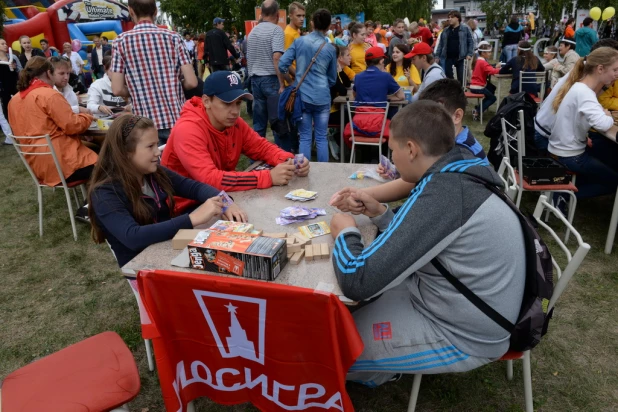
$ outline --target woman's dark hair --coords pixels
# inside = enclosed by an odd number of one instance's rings
[[[18,91],[23,91],[27,89],[34,78],[36,78],[49,71],[53,73],[54,69],[50,61],[43,57],[39,56],[35,56],[30,59],[24,68],[19,74],[19,78],[16,87]]]
[[[326,31],[330,27],[331,21],[331,13],[326,9],[322,8],[317,10],[313,14],[312,19],[314,26],[315,30],[322,31]]]
[[[512,14],[509,24],[519,24],[519,18],[517,16],[513,15]]]
[[[404,54],[404,56],[410,52],[410,47],[406,44],[395,44],[392,48],[396,48]],[[402,66],[403,70],[410,69],[412,62],[411,64],[411,59],[407,59],[405,57],[402,61]],[[393,61],[391,60],[389,71],[392,77],[393,75],[393,78],[396,74],[397,64]]]
[[[531,44],[526,41],[521,41],[518,45],[518,50],[517,61],[520,68],[521,66],[521,70],[535,70],[537,67],[539,62],[537,57],[533,53]],[[528,50],[521,50],[526,49]]]
[[[594,20],[590,17],[586,17],[583,21],[583,26],[588,27],[586,26],[590,26],[590,25],[593,21]]]
[[[150,129],[157,130],[152,120],[130,114],[126,114],[117,118],[112,124],[107,133],[91,178],[88,193],[88,199],[90,206],[88,211],[92,227],[91,232],[93,240],[97,243],[102,243],[105,239],[104,233],[97,223],[93,199],[94,193],[98,187],[107,184],[120,184],[130,202],[132,214],[136,221],[141,225],[145,225],[153,223],[151,207],[143,200],[141,176],[134,167],[130,157],[134,152],[141,136],[144,131]],[[156,184],[168,195],[168,206],[173,216],[174,208],[174,194],[169,177],[159,165],[156,172],[151,175]]]
[[[345,46],[335,46],[336,48],[336,56],[337,58],[341,57],[344,53],[345,51],[349,51],[349,49]]]
[[[574,18],[572,17],[570,17],[567,21],[565,25],[565,27],[569,25],[574,23]]]

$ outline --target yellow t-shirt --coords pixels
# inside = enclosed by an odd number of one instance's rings
[[[352,43],[349,46],[351,58],[351,62],[350,66],[353,71],[357,74],[367,69],[365,58],[365,51],[368,44],[365,43],[361,44]]]
[[[300,32],[289,25],[287,25],[284,31],[284,50],[286,50],[293,44],[294,40],[300,37]],[[291,66],[295,71],[296,67],[296,63],[294,60],[291,65]],[[289,86],[288,82],[284,82],[286,86]]]
[[[396,82],[401,86],[413,86],[408,81],[404,74],[402,66],[397,67],[395,75],[393,77]],[[420,75],[417,69],[414,65],[410,65],[410,77],[413,82],[417,84],[421,83]],[[390,73],[390,65],[391,64],[387,65],[385,70]]]

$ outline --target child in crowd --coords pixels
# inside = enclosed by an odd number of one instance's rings
[[[580,58],[556,96],[552,104],[556,117],[549,139],[548,152],[556,159],[577,175],[578,198],[587,198],[615,192],[618,185],[618,162],[615,158],[605,160],[612,163],[605,163],[591,154],[587,144],[587,135],[591,127],[615,143],[618,130],[611,115],[601,105],[597,99],[597,94],[604,86],[608,86],[618,78],[618,51],[608,47],[602,47],[593,51],[585,58]]]
[[[453,79],[442,79],[434,82],[419,95],[419,100],[427,100],[441,103],[450,115],[455,127],[455,144],[467,148],[473,155],[479,159],[479,164],[489,165],[486,155],[481,145],[472,134],[469,128],[462,124],[467,104],[467,100],[459,82]],[[401,178],[377,186],[361,189],[368,192],[372,197],[381,202],[393,202],[407,198],[415,185],[405,182]],[[354,211],[356,206],[349,199],[336,193],[331,200],[332,205],[343,211]],[[383,177],[387,178],[381,165],[378,165],[378,171]]]
[[[544,49],[543,55],[543,59],[546,61],[543,64],[546,70],[549,70],[553,68],[553,63],[549,63],[554,59],[555,59],[558,54],[558,48],[554,46],[549,46]]]
[[[341,96],[347,96],[348,90],[351,86],[352,79],[354,78],[354,72],[348,67],[350,62],[350,53],[347,47],[340,46],[335,46],[337,58],[337,71],[338,73],[336,83],[331,89],[331,106],[329,124],[340,124],[340,106],[332,104],[335,98]]]
[[[410,47],[405,44],[401,43],[393,46],[392,53],[391,63],[386,66],[386,69],[400,86],[404,87],[409,86],[414,86],[416,89],[421,84],[421,80],[418,69],[411,63],[411,59],[404,58],[410,51]]]
[[[517,56],[508,61],[505,65],[500,68],[500,74],[512,74],[513,76],[511,85],[510,94],[514,94],[519,92],[520,76],[526,77],[525,73],[544,72],[545,68],[539,59],[533,54],[532,47],[527,41],[521,41],[518,46]],[[524,83],[522,86],[522,91],[524,91],[537,98],[540,90],[540,84]]]
[[[479,120],[479,115],[481,109],[483,113],[497,100],[494,94],[496,87],[488,80],[488,76],[494,75],[499,73],[501,63],[498,63],[495,68],[488,63],[487,59],[491,56],[492,48],[491,44],[485,41],[480,41],[478,49],[478,55],[474,56],[472,63],[473,72],[471,78],[471,84],[470,88],[471,92],[485,95],[482,104],[482,108],[476,106],[473,112],[473,120]]]
[[[93,82],[89,89],[87,108],[93,113],[97,114],[112,115],[113,111],[123,111],[121,110],[131,111],[131,107],[123,97],[113,95],[111,82],[109,75],[111,71],[111,56],[105,56],[103,59],[104,73],[103,77]]]
[[[219,191],[211,186],[183,177],[159,165],[158,133],[151,119],[127,114],[115,120],[108,132],[90,182],[89,195],[89,211],[93,239],[97,244],[107,240],[113,251],[120,267],[124,265],[149,245],[171,239],[179,229],[191,229],[223,214],[226,220],[247,221],[247,214],[234,203],[222,214],[223,203],[218,195]],[[174,194],[202,203],[190,213],[174,216]]]
[[[365,26],[361,23],[350,23],[349,28],[351,39],[348,46],[350,51],[351,59],[350,68],[357,74],[367,69],[367,66],[365,60],[365,52],[370,46],[365,42],[366,34]]]

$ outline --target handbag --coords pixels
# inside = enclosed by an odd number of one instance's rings
[[[316,53],[313,57],[307,69],[301,78],[297,85],[291,92],[285,104],[285,111],[290,114],[293,113],[296,99],[297,93],[306,76],[307,75],[322,49],[327,43],[326,40],[319,48]]]

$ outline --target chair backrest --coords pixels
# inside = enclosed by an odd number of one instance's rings
[[[63,172],[54,148],[52,144],[50,136],[46,134],[47,135],[35,136],[20,136],[8,135],[14,142],[13,146],[33,179],[36,185],[41,186],[47,186],[41,183],[35,174],[25,156],[50,156],[52,157],[62,184],[66,190],[67,184]],[[33,151],[28,150],[24,150],[24,148],[34,148]]]
[[[514,169],[510,163],[509,157],[503,157],[502,161],[500,165],[497,173],[502,182],[503,182],[505,194],[513,201],[515,202],[519,191],[520,190]]]
[[[525,157],[525,135],[523,126],[524,124],[524,115],[523,110],[519,110],[518,113],[519,125],[514,125],[501,117],[502,135],[503,143],[506,157],[511,161],[511,151],[517,152],[517,165],[513,167],[520,172],[519,175],[519,184],[523,186],[523,175],[521,172],[523,168],[523,157]]]
[[[188,402],[198,397],[206,396],[218,403],[230,404],[250,401],[261,410],[282,412],[286,410],[280,405],[307,405],[304,400],[320,403],[316,407],[331,409],[323,405],[336,397],[343,410],[354,410],[345,388],[345,374],[362,351],[363,345],[350,312],[335,295],[306,289],[247,279],[167,271],[141,271],[137,278],[139,294],[158,334],[144,337],[153,339],[161,387],[167,410],[186,410],[180,402]],[[287,388],[294,386],[299,389],[281,391],[275,399],[269,395],[276,386]]]
[[[540,86],[539,97],[541,103],[544,99],[546,82],[547,78],[547,72],[527,72],[521,71],[519,79],[519,92],[522,92],[523,84],[539,84]]]
[[[346,102],[350,125],[351,140],[354,141],[355,135],[354,116],[377,116],[381,115],[383,116],[379,135],[374,137],[379,138],[379,143],[382,144],[390,103],[389,101],[375,102],[364,102],[350,101],[349,98]]]
[[[555,242],[566,255],[567,264],[563,269],[558,265],[554,258],[556,253],[552,252],[552,262],[557,274],[558,279],[554,286],[554,290],[548,306],[548,311],[552,309],[573,276],[577,271],[590,249],[590,245],[584,242],[580,234],[568,221],[561,212],[549,203],[546,195],[541,195],[534,210],[533,216],[537,223],[545,229],[551,235]],[[542,216],[546,210],[550,211],[559,221],[563,223],[574,236],[577,243],[577,248],[572,255],[570,251],[556,232],[543,221]]]

